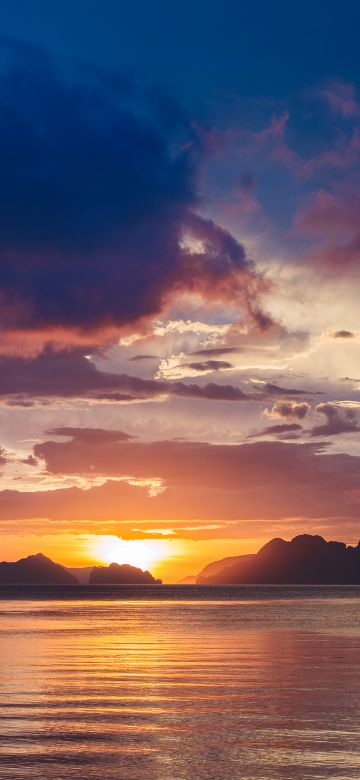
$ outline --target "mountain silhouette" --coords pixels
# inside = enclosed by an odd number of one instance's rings
[[[196,584],[325,584],[333,585],[350,584],[360,584],[360,543],[355,547],[347,546],[344,542],[332,541],[325,541],[321,536],[298,535],[289,542],[279,538],[273,539],[263,546],[256,554],[234,557],[214,562],[205,567],[196,579]]]
[[[77,578],[61,565],[54,562],[42,554],[38,553],[19,560],[15,562],[0,562],[0,584],[78,584]]]
[[[79,584],[85,585],[89,584],[90,575],[93,569],[93,566],[86,566],[84,567],[66,567],[67,571],[71,573],[78,580]]]
[[[98,566],[93,567],[89,580],[90,584],[162,584],[162,581],[153,577],[148,571],[144,571],[139,568],[126,564],[111,563],[108,567]]]
[[[254,559],[254,554],[249,555],[235,556],[227,557],[223,559],[216,561],[210,563],[206,565],[199,575],[196,576],[194,580],[195,584],[198,581],[199,577],[208,579],[213,579],[216,575],[220,574],[223,570],[237,565],[241,563],[243,567],[247,561]]]

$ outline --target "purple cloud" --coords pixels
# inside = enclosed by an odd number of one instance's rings
[[[318,404],[315,409],[317,413],[324,416],[326,420],[325,424],[314,426],[311,430],[311,436],[330,436],[348,433],[352,433],[360,431],[360,427],[357,408],[336,405],[330,402]]]
[[[293,419],[301,420],[305,418],[311,408],[309,403],[304,401],[300,402],[286,400],[282,400],[275,403],[270,411],[265,414],[270,417],[278,417],[288,419],[295,418]]]

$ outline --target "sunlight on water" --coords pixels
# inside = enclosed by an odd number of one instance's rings
[[[180,588],[173,588],[148,602],[141,588],[129,600],[114,598],[114,592],[86,599],[0,599],[0,776],[2,780],[84,778],[112,780],[206,780],[251,780],[358,779],[360,775],[360,591],[340,589],[319,598],[319,589],[288,591],[242,589],[243,601],[235,589],[219,589],[222,599],[203,591],[203,601],[192,589],[182,601]]]

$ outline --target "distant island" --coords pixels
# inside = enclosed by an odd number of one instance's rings
[[[108,567],[98,566],[93,567],[89,579],[89,584],[162,584],[161,579],[155,579],[148,571],[144,571],[139,568],[126,564],[111,563]]]
[[[39,553],[19,560],[15,562],[0,562],[0,585],[20,584],[35,585],[48,585],[52,584],[61,585],[96,584],[162,584],[161,580],[155,578],[148,572],[127,564],[120,565],[113,563],[108,566],[101,566],[87,567],[72,570],[54,562],[43,554]]]
[[[223,584],[264,584],[333,585],[360,584],[360,542],[355,548],[338,541],[326,541],[320,536],[303,534],[295,537],[289,542],[279,538],[273,539],[263,546],[257,553],[228,558],[208,564],[194,579],[196,584],[210,585]]]
[[[42,554],[38,553],[19,560],[15,562],[0,562],[0,584],[58,584],[69,585],[78,583],[77,578],[64,567],[59,564],[55,563],[50,559]]]

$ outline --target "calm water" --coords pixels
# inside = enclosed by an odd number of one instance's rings
[[[360,588],[181,588],[168,586],[147,588],[92,588],[0,591],[0,778],[4,780],[30,779],[187,780],[299,780],[323,778],[341,780],[360,777]]]

